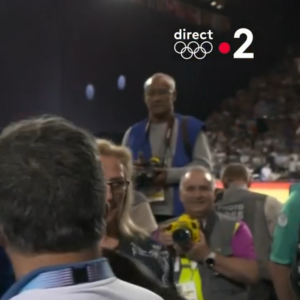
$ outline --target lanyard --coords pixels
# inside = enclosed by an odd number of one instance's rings
[[[165,133],[164,146],[164,152],[162,160],[162,163],[164,166],[166,158],[168,149],[170,148],[173,132],[175,117],[173,116],[171,116],[168,121],[167,126]],[[149,137],[151,125],[151,121],[148,121],[145,129],[146,141],[149,141]]]

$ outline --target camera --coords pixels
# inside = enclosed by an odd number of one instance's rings
[[[176,221],[172,223],[167,227],[165,231],[171,233],[172,233],[173,241],[180,246],[184,246],[183,247],[191,242],[199,242],[200,240],[200,226],[198,221],[194,219],[192,219],[189,215],[185,214],[179,217]]]
[[[160,162],[159,158],[154,157],[147,161],[143,162],[140,167],[143,167],[143,171],[138,171],[135,175],[135,181],[137,189],[142,188],[148,188],[152,186],[154,177],[155,177],[155,173],[154,169],[157,168],[161,168],[165,166]]]

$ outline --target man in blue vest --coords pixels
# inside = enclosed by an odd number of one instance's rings
[[[158,222],[162,222],[169,218],[178,216],[184,212],[183,207],[179,199],[178,188],[181,176],[186,172],[188,166],[195,165],[201,165],[211,170],[211,156],[206,135],[205,135],[203,122],[193,117],[189,117],[174,113],[174,103],[176,99],[176,86],[175,81],[171,76],[157,72],[144,83],[144,96],[149,114],[147,118],[133,125],[127,130],[123,139],[123,144],[131,149],[136,166],[141,170],[141,158],[145,161],[155,160],[160,163],[162,167],[154,168],[153,181],[149,190],[141,189],[147,196],[150,199],[153,212]]]

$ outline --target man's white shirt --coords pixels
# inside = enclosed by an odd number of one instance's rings
[[[33,289],[25,291],[11,298],[11,300],[82,300],[163,300],[162,298],[150,291],[145,289],[120,280],[115,277],[111,277],[111,278],[95,282],[59,288],[41,289]]]

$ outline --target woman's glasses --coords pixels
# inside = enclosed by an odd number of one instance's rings
[[[111,180],[106,182],[106,184],[110,187],[112,194],[122,194],[126,192],[129,185],[129,181],[125,180]]]

